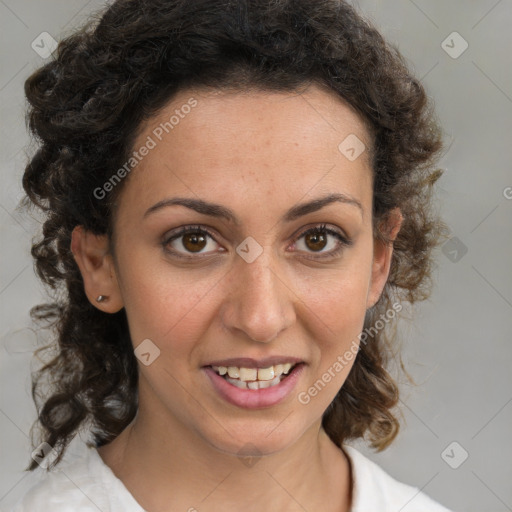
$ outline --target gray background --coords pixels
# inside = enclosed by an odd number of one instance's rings
[[[472,512],[512,511],[512,376],[512,347],[510,332],[512,325],[511,219],[512,211],[512,83],[511,42],[512,2],[508,0],[453,1],[429,0],[365,0],[358,3],[362,11],[374,21],[388,39],[397,44],[434,101],[446,138],[447,149],[440,163],[445,172],[438,186],[438,203],[454,238],[438,252],[437,282],[430,300],[417,306],[414,319],[401,323],[405,365],[419,386],[402,384],[403,429],[394,444],[384,452],[376,455],[359,442],[355,445],[397,479],[414,485],[453,510]],[[29,250],[32,235],[38,231],[37,219],[25,219],[14,209],[21,194],[20,181],[30,148],[24,120],[23,82],[44,60],[30,45],[45,30],[57,39],[67,35],[103,2],[96,0],[37,1],[21,0],[0,0],[1,73],[0,78],[1,123],[0,151],[1,155],[0,229],[1,233],[0,308],[0,509],[7,510],[30,484],[32,476],[22,472],[30,455],[28,433],[36,414],[30,395],[31,351],[37,343],[37,335],[29,329],[28,309],[44,299],[44,291],[34,274]],[[460,56],[465,40],[469,46]]]

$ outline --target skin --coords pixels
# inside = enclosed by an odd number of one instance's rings
[[[346,158],[337,147],[348,135],[354,134],[369,147],[371,140],[360,117],[336,96],[314,85],[301,93],[182,91],[158,114],[143,126],[134,148],[142,146],[152,130],[194,96],[199,103],[149,152],[124,182],[115,217],[115,252],[109,252],[108,239],[75,227],[71,247],[83,277],[86,294],[93,305],[109,314],[125,307],[134,348],[149,337],[161,353],[148,367],[139,362],[139,411],[133,422],[112,442],[97,451],[144,509],[152,512],[186,510],[210,511],[319,510],[342,512],[350,509],[352,482],[347,455],[331,441],[321,427],[321,416],[347,378],[353,359],[306,406],[298,401],[298,394],[310,388],[356,340],[363,327],[365,312],[378,300],[389,273],[393,246],[374,241],[372,222],[372,175],[367,150],[353,162]],[[212,361],[232,357],[262,358],[273,355],[300,357],[306,364],[295,389],[285,400],[272,407],[249,410],[227,403],[217,394],[201,367]],[[203,199],[233,210],[239,220],[239,226],[177,205],[163,208],[144,218],[144,212],[159,201],[177,196]],[[167,245],[192,260],[173,257],[162,245],[175,228],[198,224],[209,228],[214,235],[194,253],[182,245],[183,237]],[[358,201],[361,207],[337,201],[288,223],[279,220],[290,207],[337,192]],[[338,247],[338,240],[330,234],[323,249],[301,233],[324,222],[353,240],[336,257],[320,259]],[[264,251],[250,264],[234,251],[250,235]],[[387,227],[393,239],[400,228],[401,214],[396,210]],[[257,456],[251,466],[238,456],[239,451]],[[99,304],[95,299],[99,294],[109,297]]]

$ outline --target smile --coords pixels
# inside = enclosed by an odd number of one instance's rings
[[[287,363],[283,364],[279,364],[265,368],[253,368],[230,366],[212,366],[212,368],[218,375],[223,377],[226,381],[240,389],[246,389],[255,390],[267,388],[275,386],[279,384],[283,378],[291,372],[296,365],[295,363]]]
[[[266,361],[265,365],[257,364],[253,361],[235,361],[241,366],[235,366],[233,361],[228,364],[211,364],[201,368],[210,383],[217,396],[235,406],[247,409],[260,409],[274,406],[288,398],[296,387],[306,365],[298,359],[284,363],[283,358],[279,358],[279,363],[271,365],[272,361]]]

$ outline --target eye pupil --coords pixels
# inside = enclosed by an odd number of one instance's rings
[[[183,246],[188,250],[192,252],[199,252],[204,248],[206,244],[206,240],[204,235],[195,233],[189,233],[184,235],[183,236]],[[199,248],[193,246],[203,243]]]
[[[313,250],[321,250],[325,247],[326,243],[326,238],[325,234],[319,233],[313,233],[306,236],[306,243],[312,241],[313,245],[313,247],[309,246],[309,243],[308,246]]]

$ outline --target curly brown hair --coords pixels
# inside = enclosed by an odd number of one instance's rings
[[[438,244],[444,226],[432,208],[432,185],[441,173],[433,167],[442,146],[441,132],[424,88],[410,72],[398,50],[384,40],[376,28],[342,0],[118,0],[59,43],[55,56],[25,81],[29,127],[39,144],[24,173],[25,207],[38,206],[45,215],[42,238],[31,247],[37,274],[49,287],[53,302],[38,305],[30,310],[35,321],[47,321],[56,339],[49,345],[56,353],[33,374],[32,393],[39,415],[30,433],[39,425],[39,439],[57,449],[59,463],[71,439],[88,423],[96,447],[109,443],[133,420],[138,407],[138,370],[124,309],[109,315],[92,306],[85,294],[82,276],[70,250],[71,232],[78,224],[96,234],[107,234],[112,242],[116,199],[123,188],[122,182],[101,201],[93,193],[126,161],[142,123],[155,114],[179,91],[194,86],[217,89],[291,91],[310,84],[321,85],[355,108],[372,135],[373,207],[374,238],[390,243],[383,226],[392,208],[399,207],[405,220],[396,239],[389,278],[378,303],[366,313],[366,330],[398,300],[412,303],[426,298],[431,287],[432,249]],[[400,425],[393,411],[398,403],[398,389],[388,369],[393,338],[387,328],[374,333],[370,343],[362,343],[348,378],[323,416],[323,427],[338,447],[347,440],[368,436],[372,447],[380,451],[389,445],[397,434]],[[38,466],[31,460],[29,471]]]

